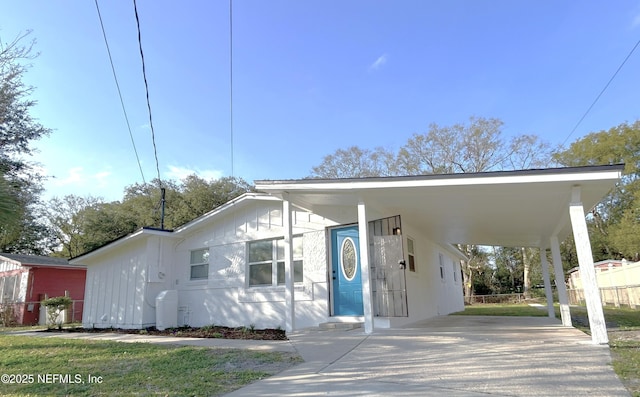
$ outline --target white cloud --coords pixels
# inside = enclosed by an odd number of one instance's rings
[[[191,175],[195,174],[201,178],[207,180],[218,179],[223,176],[223,172],[218,170],[203,170],[196,168],[191,168],[169,165],[168,167],[169,171],[165,172],[165,176],[170,179],[175,179],[182,180]]]
[[[388,58],[387,54],[384,54],[379,57],[369,66],[369,70],[377,70],[381,68],[387,62]]]
[[[56,186],[65,186],[77,184],[84,184],[85,180],[85,176],[83,175],[83,171],[84,171],[83,167],[73,167],[67,171],[67,176],[60,178],[56,178],[55,183]]]
[[[97,173],[92,176],[92,179],[95,179],[97,183],[97,187],[102,188],[107,187],[109,182],[108,179],[112,174],[112,172],[108,171],[104,171]]]
[[[108,179],[112,174],[112,172],[108,170],[102,171],[92,174],[87,174],[82,166],[72,168],[67,171],[67,175],[64,177],[54,179],[54,185],[59,187],[72,185],[77,186],[85,186],[89,184],[94,187],[103,188],[108,185]]]
[[[636,28],[636,27],[640,26],[640,13],[633,18],[632,23],[632,28]]]

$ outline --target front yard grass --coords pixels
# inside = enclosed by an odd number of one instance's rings
[[[145,343],[126,343],[65,339],[50,337],[45,338],[0,334],[0,372],[3,376],[1,389],[4,396],[50,395],[90,396],[99,395],[162,395],[218,396],[269,376],[300,362],[299,356],[288,353],[157,345]]]
[[[640,397],[640,310],[627,308],[604,307],[603,310],[608,331],[613,369],[633,397]],[[478,305],[467,306],[463,312],[453,313],[457,315],[515,316],[547,316],[546,306],[540,308],[532,307],[526,304],[476,304]],[[589,334],[589,326],[586,306],[573,306],[570,308],[573,326]],[[556,317],[560,317],[559,308],[556,304]]]
[[[526,304],[474,304],[476,305],[466,306],[464,311],[453,313],[455,315],[473,315],[496,316],[532,316],[541,317],[547,315],[546,306],[543,311],[538,308],[530,306]]]

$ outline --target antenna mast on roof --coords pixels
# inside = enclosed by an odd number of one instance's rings
[[[165,207],[165,202],[166,202],[165,198],[165,194],[166,190],[164,187],[161,187],[161,218],[160,229],[163,230],[164,230]]]

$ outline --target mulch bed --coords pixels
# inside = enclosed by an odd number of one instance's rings
[[[259,340],[288,340],[284,330],[278,329],[255,329],[248,327],[241,327],[207,326],[198,328],[188,327],[169,328],[161,331],[152,326],[145,329],[94,328],[75,327],[59,329],[46,329],[39,332],[58,332],[71,333],[75,332],[82,333],[113,333],[162,336],[181,337],[213,338],[232,339]]]

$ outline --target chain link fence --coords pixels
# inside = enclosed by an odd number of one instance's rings
[[[640,285],[628,285],[626,286],[600,287],[600,292],[602,304],[606,306],[612,306],[619,307],[623,306],[635,309],[640,307]],[[586,304],[583,289],[568,289],[569,299],[569,303],[573,305],[582,305]]]
[[[500,303],[521,303],[525,301],[525,295],[521,293],[510,293],[508,294],[503,294],[481,295],[472,295],[469,300],[470,305],[471,304]]]

